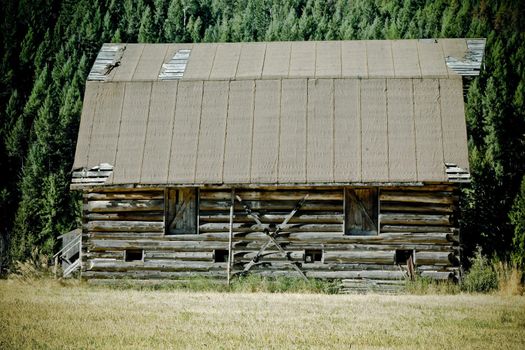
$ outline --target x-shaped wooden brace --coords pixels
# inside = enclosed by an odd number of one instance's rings
[[[301,275],[304,280],[308,281],[308,280],[303,271],[297,266],[296,262],[293,262],[287,253],[276,240],[277,235],[282,231],[284,227],[303,205],[309,195],[307,194],[302,200],[298,202],[294,209],[287,215],[284,221],[271,232],[268,227],[265,227],[258,215],[252,211],[250,207],[245,203],[243,201],[240,196],[236,195],[236,199],[243,207],[248,216],[249,216],[259,225],[263,227],[263,231],[269,238],[267,242],[262,246],[258,252],[244,268],[241,274],[247,273],[258,261],[260,257],[269,246],[273,243],[282,255],[290,261],[292,261],[292,265],[297,272]]]
[[[175,226],[177,222],[181,217],[184,213],[188,205],[189,201],[184,201],[183,203],[178,209],[175,216],[172,220],[169,225],[169,229],[172,230]]]

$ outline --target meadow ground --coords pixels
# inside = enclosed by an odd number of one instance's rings
[[[0,284],[0,349],[41,348],[64,349],[70,348],[125,349],[183,348],[188,349],[208,348],[212,349],[301,348],[307,349],[320,348],[346,349],[350,348],[439,349],[525,349],[525,297],[503,297],[495,295],[359,295],[242,293],[214,293],[206,292],[119,290],[81,285],[65,286],[50,281],[26,283],[2,280]]]

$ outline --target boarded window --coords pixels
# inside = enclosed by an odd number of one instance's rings
[[[193,188],[185,188],[181,189],[167,189],[166,208],[166,234],[193,234],[197,233],[197,197],[197,189]]]
[[[376,235],[378,232],[378,192],[376,188],[345,188],[345,199],[344,203],[345,207],[345,235]]]

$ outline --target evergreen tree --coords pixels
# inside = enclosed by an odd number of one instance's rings
[[[138,42],[146,43],[150,42],[154,42],[153,24],[150,7],[146,7],[146,8],[142,16],[140,27],[138,35]]]
[[[513,206],[511,211],[509,215],[511,221],[514,226],[513,248],[512,255],[512,259],[514,263],[521,267],[525,267],[525,176],[524,176],[521,183],[520,191],[517,195]]]
[[[168,8],[167,17],[164,23],[164,36],[168,42],[185,42],[187,37],[185,35],[185,30],[186,22],[185,11],[182,6],[180,0],[172,0]]]

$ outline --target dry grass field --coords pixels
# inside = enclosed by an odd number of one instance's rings
[[[494,295],[341,295],[246,293],[211,293],[201,292],[117,290],[84,286],[63,286],[51,281],[25,283],[0,280],[0,349],[48,348],[53,349],[169,349],[173,348],[192,349],[281,349],[285,348],[302,349],[329,348],[340,349],[358,348],[384,349],[487,349],[525,349],[525,297],[502,297]]]

